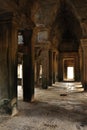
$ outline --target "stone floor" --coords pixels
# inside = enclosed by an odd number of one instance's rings
[[[53,84],[53,86],[46,90],[44,90],[40,88],[35,88],[35,100],[31,103],[26,103],[22,101],[21,92],[22,89],[20,87],[19,99],[18,103],[19,111],[18,115],[14,117],[8,116],[10,115],[2,114],[0,116],[0,130],[87,130],[87,92],[84,92],[82,87],[80,83],[55,83],[57,84]]]

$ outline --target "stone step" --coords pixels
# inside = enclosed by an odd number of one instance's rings
[[[83,89],[81,82],[54,82],[56,83],[51,86],[56,87],[58,87],[60,89],[65,89],[65,91],[72,91],[70,92],[77,91],[84,91],[84,87]]]

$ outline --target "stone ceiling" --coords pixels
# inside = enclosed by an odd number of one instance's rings
[[[71,46],[71,51],[74,46],[76,52],[78,48],[79,41],[81,37],[81,30],[82,24],[80,23],[85,21],[85,25],[87,22],[87,0],[81,1],[83,0],[0,0],[0,14],[4,13],[5,12],[13,12],[16,19],[16,22],[21,26],[25,28],[29,28],[35,26],[44,26],[50,29],[50,37],[53,44],[58,44],[59,48],[60,46],[59,42],[60,44],[61,42],[62,48],[66,43],[66,47],[68,42],[69,47],[70,42],[72,43]],[[75,41],[75,45],[74,43]],[[65,50],[67,50],[66,48]],[[61,48],[60,49],[61,51]]]
[[[57,14],[59,7],[60,9],[61,3],[67,3],[71,4],[72,8],[73,6],[74,12],[75,12],[77,16],[80,20],[85,19],[87,18],[87,0],[81,1],[83,0],[0,0],[0,12],[1,14],[2,10],[11,11],[16,13],[16,12],[22,15],[22,14],[27,15],[31,15],[31,17],[33,17],[34,22],[37,23],[41,23],[41,24],[43,23],[47,25],[47,24],[51,24],[54,21]],[[29,13],[32,12],[32,14]],[[44,22],[43,20],[44,18]]]

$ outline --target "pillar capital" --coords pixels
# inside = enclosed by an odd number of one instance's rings
[[[80,40],[81,42],[81,44],[82,48],[87,47],[87,38],[84,38]]]

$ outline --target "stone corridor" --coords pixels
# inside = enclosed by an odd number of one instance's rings
[[[57,83],[53,84],[53,86],[48,88],[47,90],[44,90],[40,88],[35,88],[35,100],[31,103],[27,103],[22,101],[21,98],[21,96],[19,100],[18,103],[19,112],[17,116],[13,117],[10,116],[6,114],[0,114],[0,130],[87,130],[87,92],[84,92],[82,86],[79,82],[74,83],[66,83],[62,82],[64,83]]]

